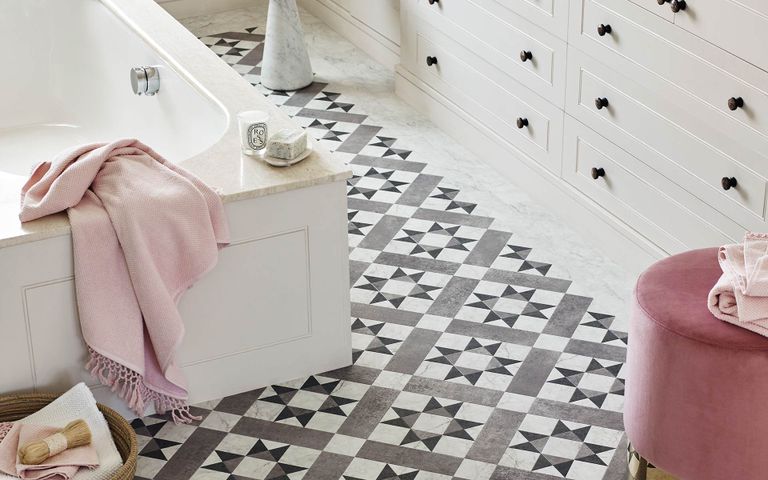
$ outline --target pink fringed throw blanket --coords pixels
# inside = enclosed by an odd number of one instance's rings
[[[718,254],[718,260],[723,273],[709,294],[708,305],[712,314],[719,319],[753,331],[768,337],[768,234],[754,233],[747,233],[742,244],[731,244],[720,247]]]
[[[51,162],[44,162],[36,167],[22,190],[20,220],[24,222],[67,210],[72,232],[77,300],[82,332],[91,354],[87,367],[104,384],[116,391],[137,415],[142,415],[150,402],[160,414],[171,410],[174,421],[186,423],[196,419],[190,415],[185,381],[174,356],[185,332],[177,307],[181,295],[216,264],[219,248],[229,242],[229,233],[223,205],[217,193],[193,175],[164,159],[148,147],[134,139],[124,139],[108,144],[92,144],[65,151]]]

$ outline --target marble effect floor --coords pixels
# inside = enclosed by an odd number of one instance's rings
[[[263,40],[263,8],[188,20],[187,25],[201,40],[351,167],[355,173],[348,186],[353,352],[354,366],[259,389],[193,407],[204,419],[198,426],[176,425],[159,416],[133,421],[140,440],[138,478],[261,479],[532,479],[563,478],[596,480],[626,478],[625,442],[621,421],[626,333],[626,275],[530,200],[480,167],[480,162],[392,96],[390,75],[310,16],[304,15],[317,79],[310,87],[295,93],[268,92],[259,85],[260,46]]]

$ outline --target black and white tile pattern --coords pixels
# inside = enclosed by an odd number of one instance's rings
[[[493,219],[476,214],[477,207],[409,151],[332,87],[319,81],[296,93],[271,92],[258,85],[263,35],[256,28],[201,38],[210,48],[350,166],[355,174],[348,182],[353,361],[351,367],[267,387],[193,407],[204,420],[197,426],[176,425],[161,418],[149,417],[132,423],[140,439],[139,478],[363,480],[405,479],[426,480],[549,479],[616,480],[627,476],[622,420],[626,332],[610,313],[589,310],[593,299],[569,293],[571,281],[551,276],[545,253],[516,242],[513,233],[492,229]]]

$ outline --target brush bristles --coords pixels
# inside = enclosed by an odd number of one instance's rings
[[[67,425],[61,431],[54,435],[63,435],[66,440],[66,449],[78,447],[87,445],[91,443],[91,433],[87,423],[83,420],[75,420]],[[38,465],[52,456],[48,443],[44,440],[52,438],[50,437],[43,440],[31,443],[20,448],[19,453],[20,463],[28,465]]]

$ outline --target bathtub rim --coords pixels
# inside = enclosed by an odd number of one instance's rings
[[[351,169],[341,161],[333,158],[328,150],[315,142],[311,156],[291,168],[272,167],[260,160],[241,154],[237,122],[232,121],[238,112],[245,110],[264,110],[270,114],[271,128],[279,129],[297,126],[291,119],[268,100],[153,0],[94,0],[99,2],[128,26],[173,69],[203,95],[212,100],[223,110],[227,118],[227,127],[219,140],[200,153],[178,163],[210,185],[221,190],[224,203],[275,194],[286,191],[345,180],[351,176]],[[70,234],[70,227],[65,213],[60,213],[22,224],[18,220],[19,196],[12,194],[18,192],[27,178],[0,172],[0,207],[0,248]]]

